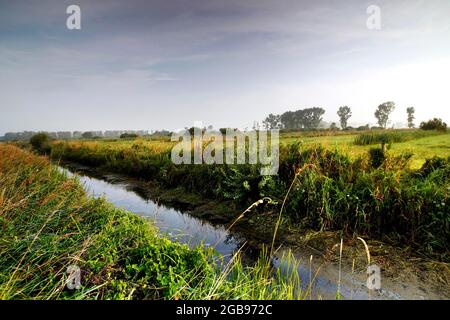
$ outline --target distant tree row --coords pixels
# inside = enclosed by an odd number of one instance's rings
[[[263,125],[265,129],[313,129],[317,128],[322,120],[322,117],[325,112],[324,108],[315,107],[313,108],[300,109],[295,111],[288,111],[280,115],[269,114],[263,121]]]
[[[287,111],[280,115],[270,113],[262,122],[265,129],[317,129],[325,112],[324,108],[319,108],[309,108],[292,111]],[[395,110],[395,102],[389,101],[379,105],[375,111],[374,115],[380,128],[386,129],[388,124],[390,114]],[[348,125],[348,121],[352,115],[351,107],[346,106],[340,106],[337,112],[342,130],[350,129]],[[408,128],[414,128],[415,111],[414,107],[410,107],[406,108]],[[333,122],[330,126],[330,129],[337,129],[337,125]]]
[[[118,138],[124,134],[128,134],[142,136],[150,134],[147,130],[108,130],[106,131],[85,131],[87,132],[77,131],[72,132],[70,131],[48,132],[43,132],[51,139],[81,139],[104,138]],[[9,132],[4,135],[3,140],[8,141],[24,141],[29,140],[35,135],[40,132],[27,131],[22,132]]]

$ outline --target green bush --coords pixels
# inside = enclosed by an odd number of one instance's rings
[[[48,135],[45,133],[40,133],[33,135],[30,140],[30,143],[33,149],[37,152],[41,154],[50,154],[51,148],[51,147]]]
[[[431,130],[446,131],[447,129],[447,125],[446,123],[442,121],[442,119],[435,118],[426,122],[422,122],[420,125],[420,129],[425,130]]]
[[[125,133],[120,135],[120,139],[134,139],[138,137],[138,135],[133,133]]]

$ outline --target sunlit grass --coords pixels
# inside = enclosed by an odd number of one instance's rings
[[[354,159],[362,155],[366,154],[373,145],[358,145],[354,144],[355,138],[362,133],[353,131],[349,133],[343,132],[336,133],[330,132],[316,136],[311,133],[306,132],[281,133],[280,138],[280,144],[290,144],[300,142],[305,148],[317,145],[321,145],[329,149],[335,149],[350,156]],[[433,135],[428,137],[418,138],[403,142],[395,142],[390,145],[389,152],[393,155],[399,155],[405,152],[409,152],[413,154],[410,167],[414,169],[419,167],[424,163],[426,159],[435,156],[446,157],[450,156],[450,132],[443,134]],[[83,147],[93,150],[105,150],[126,151],[133,147],[135,151],[144,153],[148,151],[159,153],[169,153],[176,143],[163,139],[159,140],[139,138],[135,140],[107,139],[103,140],[83,141],[83,140],[68,142],[68,144],[76,148]],[[392,131],[401,134],[410,134],[410,131],[404,130]]]
[[[450,131],[449,133],[416,139],[404,142],[392,143],[389,150],[390,153],[397,156],[405,152],[409,152],[413,154],[410,165],[414,169],[418,168],[424,163],[426,159],[435,156],[446,157],[450,156]],[[312,137],[303,137],[300,133],[298,137],[293,137],[290,135],[281,135],[281,143],[289,144],[300,141],[306,147],[319,144],[329,149],[336,149],[340,152],[347,154],[354,159],[359,156],[367,154],[368,150],[374,146],[369,145],[367,146],[355,145],[354,142],[359,133],[354,133],[347,135],[336,135]]]
[[[149,222],[132,213],[117,209],[104,200],[87,197],[80,183],[74,178],[69,179],[45,158],[36,156],[10,145],[0,144],[0,299],[220,299],[302,299],[301,291],[295,290],[298,286],[298,275],[294,273],[282,278],[274,277],[274,270],[265,254],[255,266],[243,266],[238,252],[231,261],[223,270],[216,266],[215,255],[211,250],[200,247],[190,248],[184,244],[173,242],[160,235],[155,227]],[[71,291],[66,288],[68,265],[78,265],[82,271],[82,289]]]

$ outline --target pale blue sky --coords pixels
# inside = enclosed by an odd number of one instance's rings
[[[260,121],[269,113],[279,113],[300,108],[319,106],[327,110],[323,120],[339,122],[335,111],[340,105],[349,105],[354,111],[350,122],[375,123],[373,113],[378,104],[391,100],[398,104],[392,117],[393,123],[406,121],[406,107],[413,106],[417,109],[417,122],[436,116],[450,121],[450,0],[318,1],[267,0],[137,1],[0,1],[0,135],[7,131],[40,130],[172,129],[189,126],[198,121],[218,127],[251,127],[254,120]],[[67,30],[66,25],[66,7],[71,4],[81,5],[82,30]],[[367,30],[368,5],[378,5],[381,9],[381,30]]]

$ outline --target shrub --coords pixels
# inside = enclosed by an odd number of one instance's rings
[[[41,154],[49,154],[51,150],[51,146],[50,144],[48,135],[45,133],[38,133],[31,137],[30,142],[32,149]]]
[[[386,158],[385,154],[381,148],[371,148],[370,150],[369,148],[369,153],[370,163],[373,168],[377,168],[381,166],[385,160]]]
[[[121,134],[120,137],[122,139],[134,139],[138,137],[138,135],[133,133],[123,133],[125,134]]]
[[[447,125],[446,123],[442,121],[442,119],[435,118],[426,122],[422,122],[420,125],[420,129],[425,130],[431,130],[446,131],[447,129]]]
[[[428,176],[431,173],[436,170],[442,169],[449,168],[449,161],[443,158],[439,157],[433,157],[435,158],[427,159],[425,163],[422,167],[420,171],[420,173],[424,175],[424,176]]]
[[[92,132],[85,132],[82,134],[82,138],[86,139],[90,139],[94,138],[94,136]]]
[[[370,129],[369,124],[363,126],[359,126],[356,130],[359,131],[365,131]]]

